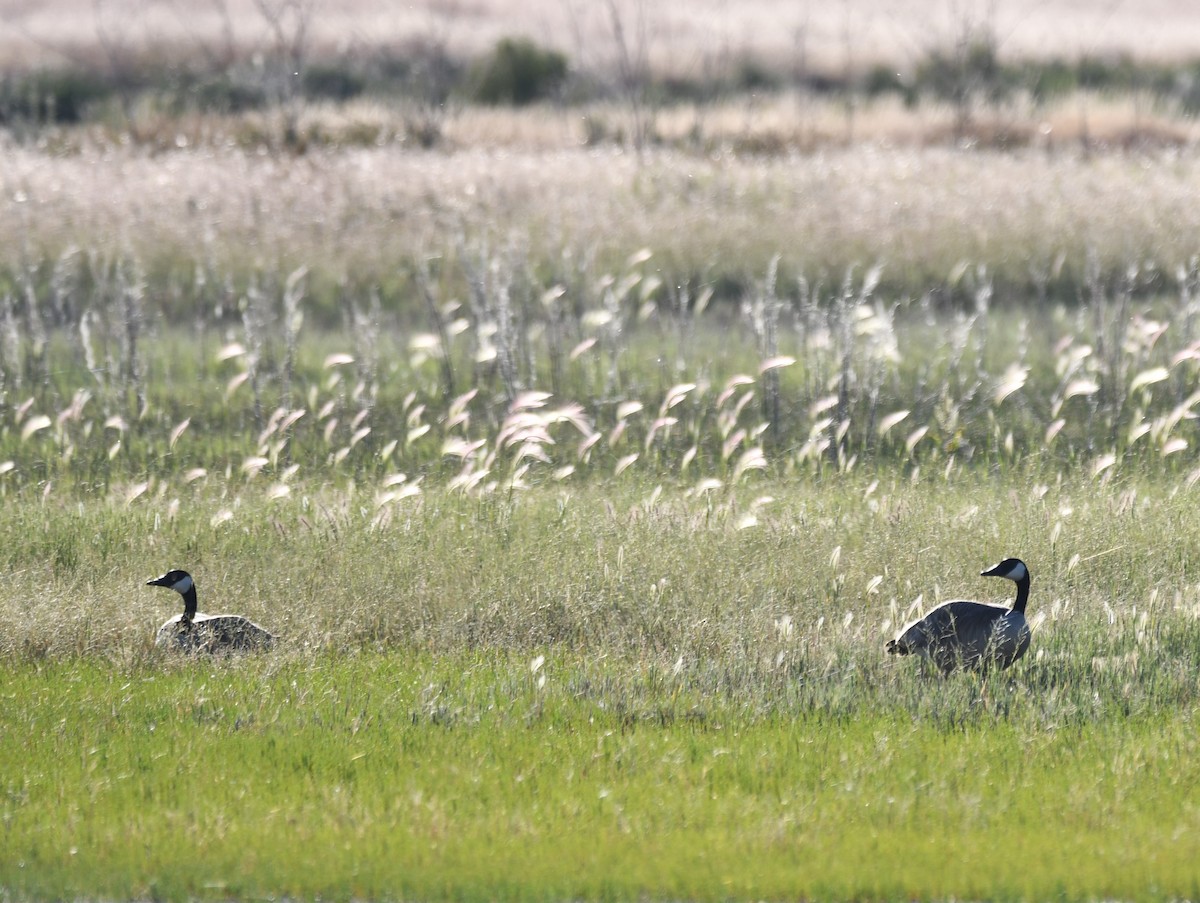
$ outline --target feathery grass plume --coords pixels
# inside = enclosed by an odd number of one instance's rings
[[[693,443],[685,452],[680,461],[679,470],[682,474],[694,460],[698,452],[698,447]]]
[[[668,389],[660,406],[659,415],[661,417],[665,416],[670,410],[682,402],[691,393],[697,389],[697,383],[684,383],[673,386]]]
[[[39,414],[31,417],[22,424],[21,433],[21,441],[26,442],[37,433],[52,426],[54,424],[48,416]]]
[[[993,395],[994,404],[999,405],[1014,393],[1020,390],[1025,384],[1029,374],[1030,367],[1014,362],[1007,369]]]
[[[1057,418],[1047,426],[1044,436],[1044,442],[1047,447],[1051,446],[1055,438],[1066,424],[1065,420],[1061,418]]]
[[[693,496],[704,496],[715,491],[722,489],[724,485],[722,481],[711,477],[700,480],[695,486],[688,490],[688,495]]]
[[[228,381],[225,391],[225,397],[227,401],[231,399],[236,391],[251,378],[251,371],[248,369],[237,374]]]
[[[325,423],[322,432],[323,439],[326,446],[332,443],[334,434],[338,427],[340,422],[338,417],[330,417]],[[427,424],[425,429],[428,429]]]
[[[905,439],[905,448],[907,453],[910,457],[914,456],[916,446],[928,435],[930,429],[930,425],[924,425],[912,431]]]
[[[240,469],[246,476],[248,480],[252,480],[270,463],[268,458],[260,456],[250,456],[243,460]]]
[[[594,337],[589,337],[582,340],[571,349],[568,355],[568,359],[573,362],[577,360],[587,352],[597,345],[597,339]]]
[[[292,400],[292,389],[296,374],[296,364],[299,351],[299,338],[304,319],[304,311],[300,308],[307,291],[308,266],[303,265],[291,271],[285,281],[281,301],[282,306],[281,320],[284,342],[283,361],[280,369],[282,406],[290,407]]]
[[[781,388],[778,370],[782,365],[774,362],[783,360],[779,353],[779,320],[784,305],[777,293],[777,280],[780,257],[777,253],[769,261],[765,278],[760,290],[750,299],[742,301],[742,314],[749,322],[757,343],[760,359],[764,362],[759,369],[763,393],[763,416],[772,427],[774,440],[780,439],[780,400]]]
[[[663,417],[661,416],[652,421],[647,431],[643,445],[643,450],[648,454],[654,442],[661,430],[665,435],[669,435],[671,427],[679,423],[678,419],[674,417]]]
[[[731,479],[731,483],[737,483],[748,470],[765,470],[768,466],[767,459],[761,447],[754,447],[745,450],[739,457],[734,467]]]
[[[469,428],[471,418],[469,406],[471,401],[478,395],[478,389],[474,388],[460,395],[453,399],[447,409],[443,422],[443,428],[447,431],[458,427]]]
[[[1129,393],[1131,394],[1144,387],[1150,386],[1163,381],[1169,378],[1169,370],[1164,367],[1152,367],[1135,375],[1131,381],[1129,387]]]
[[[578,460],[582,462],[587,462],[590,458],[591,449],[602,439],[602,433],[596,432],[581,439],[576,452]]]
[[[260,275],[247,286],[241,313],[242,329],[248,351],[243,358],[245,373],[240,383],[230,382],[226,395],[230,394],[243,382],[250,386],[253,418],[258,429],[262,429],[265,423],[263,394],[264,390],[262,366],[266,357],[274,318],[270,299],[271,295],[270,278]]]
[[[494,357],[506,396],[511,403],[527,384],[520,373],[523,360],[521,340],[524,311],[513,306],[513,296],[517,278],[512,257],[517,255],[516,249],[511,249],[509,258],[492,254],[485,241],[472,251],[466,248],[460,239],[458,257],[466,277],[472,320],[479,331],[486,324],[492,331],[491,338]]]
[[[907,410],[900,410],[890,413],[881,419],[877,427],[877,432],[880,439],[884,438],[891,429],[906,419],[910,415],[911,411]]]
[[[127,507],[133,504],[133,502],[143,495],[151,486],[151,481],[143,481],[129,487],[124,494],[124,503]]]
[[[722,461],[727,462],[732,456],[735,451],[746,441],[747,435],[747,431],[743,428],[738,428],[722,441],[721,454]]]
[[[1102,476],[1111,468],[1116,464],[1116,455],[1112,453],[1106,453],[1096,458],[1091,467],[1090,472],[1093,478],[1097,478]]]
[[[1177,437],[1168,440],[1164,442],[1161,448],[1161,455],[1164,457],[1186,450],[1189,445],[1188,440]]]

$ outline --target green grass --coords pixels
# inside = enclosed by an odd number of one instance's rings
[[[877,695],[878,707],[849,716],[825,713],[796,698],[767,716],[748,713],[745,698],[698,695],[686,677],[653,680],[636,661],[552,655],[535,678],[524,656],[460,653],[437,657],[397,654],[172,664],[154,660],[131,668],[93,661],[19,666],[7,681],[0,758],[25,763],[19,774],[5,770],[0,882],[17,898],[152,897],[156,899],[289,897],[454,899],[750,899],[807,898],[1173,899],[1196,893],[1199,766],[1196,711],[1059,722],[1019,677],[970,684],[890,676],[897,697],[934,700],[963,721],[920,718]],[[632,706],[615,684],[642,691]]]

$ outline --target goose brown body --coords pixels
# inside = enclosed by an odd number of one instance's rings
[[[916,654],[928,658],[946,674],[958,668],[983,669],[993,665],[1005,670],[1025,654],[1030,644],[1031,632],[1025,615],[1030,583],[1029,571],[1023,561],[1014,558],[1006,560],[980,575],[1008,578],[1017,584],[1017,596],[1012,607],[965,600],[957,600],[945,603],[906,627],[897,637],[886,644],[888,653],[900,655]]]
[[[185,610],[161,625],[156,633],[156,645],[186,652],[210,652],[266,650],[278,639],[263,627],[240,615],[209,615],[198,612],[198,602],[193,578],[185,571],[173,570],[156,579],[148,581],[147,585],[162,586],[176,591],[183,597]]]

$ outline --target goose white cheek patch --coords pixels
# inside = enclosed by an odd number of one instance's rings
[[[181,594],[188,592],[193,586],[193,581],[190,576],[186,576],[170,587],[175,591]]]

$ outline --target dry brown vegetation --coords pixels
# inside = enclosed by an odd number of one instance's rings
[[[897,149],[857,146],[803,156],[751,157],[658,150],[637,158],[613,148],[509,151],[475,148],[457,152],[403,152],[393,148],[326,150],[300,156],[248,154],[238,149],[209,148],[156,155],[118,150],[92,150],[56,158],[34,149],[10,148],[0,172],[0,242],[4,266],[57,256],[72,245],[110,255],[135,254],[155,271],[179,261],[203,261],[220,270],[309,266],[319,273],[386,279],[413,258],[453,253],[464,239],[521,246],[535,260],[554,262],[567,249],[615,260],[647,246],[667,272],[711,277],[729,272],[759,278],[775,253],[811,278],[837,282],[848,266],[883,262],[887,281],[911,288],[940,284],[960,262],[988,264],[1000,286],[1053,282],[1063,268],[1076,274],[1089,253],[1108,266],[1148,260],[1171,272],[1195,253],[1200,211],[1193,202],[1200,164],[1187,153],[1107,154],[1085,158],[1075,152],[962,152],[947,148]]]
[[[469,105],[456,97],[417,116],[407,101],[374,96],[336,105],[303,100],[222,115],[134,99],[119,114],[74,126],[46,125],[8,131],[0,171],[0,268],[30,267],[77,247],[108,256],[136,255],[152,275],[204,265],[221,274],[307,265],[319,276],[385,280],[417,259],[457,253],[467,241],[520,246],[536,264],[552,266],[565,254],[609,261],[649,247],[667,280],[760,279],[773,255],[812,280],[838,281],[848,269],[882,262],[888,286],[912,294],[942,287],[967,266],[986,265],[998,291],[1044,292],[1059,279],[1072,291],[1089,257],[1108,275],[1136,262],[1172,272],[1195,253],[1196,122],[1146,95],[1081,92],[1047,101],[1020,94],[956,110],[949,101],[912,103],[806,90],[798,84],[758,92],[720,93],[706,101],[645,104],[617,90],[606,98],[512,109]],[[279,49],[289,39],[306,59],[360,55],[433,44],[459,54],[480,53],[502,34],[523,33],[566,51],[574,66],[619,76],[622,65],[698,79],[751,58],[792,71],[855,72],[883,59],[901,69],[937,48],[982,38],[1006,56],[1074,59],[1113,51],[1151,60],[1178,60],[1200,43],[1200,10],[1177,0],[1093,9],[1066,2],[923,4],[849,0],[840,4],[575,2],[278,3],[267,0],[59,0],[44,4],[8,3],[0,13],[0,49],[9,65],[113,65],[144,52],[178,59]]]

